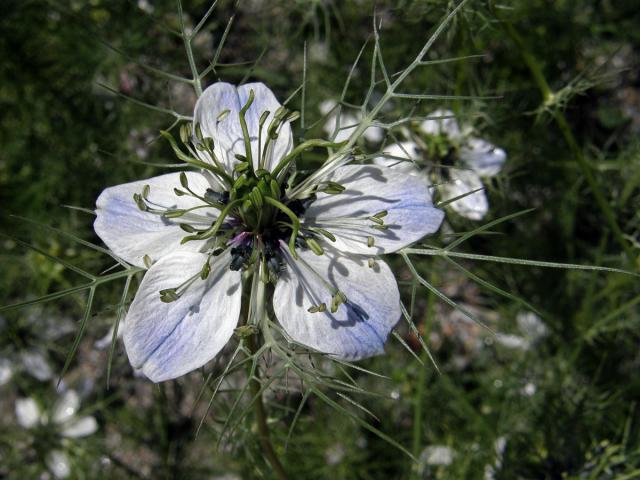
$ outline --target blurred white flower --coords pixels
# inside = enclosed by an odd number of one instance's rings
[[[481,178],[474,171],[451,168],[449,171],[449,180],[440,185],[439,189],[442,196],[443,201],[454,200],[448,204],[456,213],[468,219],[477,221],[482,219],[487,214],[489,206],[488,201]]]
[[[67,478],[71,472],[70,460],[66,452],[60,448],[67,444],[62,439],[76,439],[88,436],[96,432],[98,428],[97,420],[92,416],[77,416],[80,405],[80,398],[75,390],[68,390],[62,393],[49,411],[42,411],[35,400],[29,397],[16,399],[15,412],[17,423],[25,429],[46,428],[53,429],[61,441],[47,454],[45,461],[48,469],[58,479]]]
[[[450,200],[470,192],[480,189],[480,191],[467,195],[449,204],[452,210],[462,216],[471,220],[481,220],[487,213],[489,209],[489,203],[483,187],[481,177],[487,178],[497,175],[503,167],[508,154],[502,149],[485,140],[471,136],[472,129],[468,126],[459,127],[452,110],[436,110],[428,116],[432,118],[422,122],[419,129],[427,136],[446,136],[458,149],[458,159],[461,165],[456,165],[449,170],[450,181],[443,184],[439,189],[443,200]]]
[[[533,312],[528,311],[524,312],[517,313],[516,320],[517,324],[520,330],[525,336],[533,341],[539,340],[548,334],[548,327],[544,324],[539,316]]]
[[[520,331],[520,335],[514,334],[510,334],[496,333],[495,338],[496,342],[502,346],[507,348],[523,350],[529,350],[533,344],[548,334],[548,329],[539,316],[532,312],[519,312],[516,318],[516,322]]]
[[[433,445],[425,448],[420,455],[420,461],[426,465],[437,466],[446,466],[452,464],[455,453],[453,449],[447,446],[441,445]]]
[[[419,126],[419,132],[427,138],[422,148],[412,140],[405,140],[385,146],[374,162],[379,165],[389,167],[406,174],[415,175],[421,174],[430,177],[433,168],[425,167],[426,157],[434,157],[433,153],[429,151],[429,137],[446,137],[446,145],[455,147],[453,165],[447,168],[446,173],[447,177],[440,182],[438,187],[443,201],[451,201],[448,206],[459,215],[472,220],[481,220],[487,214],[489,206],[482,179],[497,175],[506,161],[506,152],[487,141],[472,136],[472,129],[468,126],[460,127],[450,110],[435,110]],[[335,104],[327,103],[323,108],[327,109],[334,108]],[[356,119],[352,119],[345,114],[346,121],[357,123]],[[335,129],[335,120],[329,126]]]
[[[311,41],[308,47],[308,51],[309,59],[316,63],[326,63],[329,58],[329,44],[325,41]]]
[[[444,201],[453,199],[465,195],[449,204],[452,209],[461,216],[473,220],[480,220],[488,213],[488,202],[481,178],[487,178],[497,175],[503,167],[507,157],[506,152],[502,149],[485,140],[471,136],[472,130],[470,126],[459,126],[452,111],[439,109],[433,112],[420,125],[421,132],[428,136],[446,136],[451,143],[457,147],[457,155],[459,163],[449,170],[449,181],[444,183],[440,189]],[[479,189],[475,193],[464,195]]]
[[[532,382],[529,382],[522,388],[521,393],[522,395],[530,397],[534,395],[536,393],[537,389],[536,385]]]
[[[346,453],[343,446],[339,443],[337,443],[326,449],[325,454],[325,460],[327,465],[334,466],[338,464],[343,460]]]

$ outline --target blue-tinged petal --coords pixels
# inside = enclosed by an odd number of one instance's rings
[[[192,214],[174,219],[167,219],[157,214],[140,211],[132,195],[141,193],[146,185],[150,186],[149,206],[159,209],[187,209],[204,203],[190,196],[177,196],[173,188],[181,188],[179,173],[172,173],[145,180],[123,184],[105,189],[97,199],[96,218],[94,228],[97,234],[114,253],[129,263],[144,268],[143,256],[147,255],[154,261],[178,249],[197,250],[202,246],[202,241],[192,241],[180,246],[180,242],[187,234],[179,227],[180,223],[205,226],[210,225],[216,218],[217,210],[211,208],[195,210]],[[195,193],[202,195],[211,185],[205,176],[196,172],[186,172],[189,186]]]
[[[237,153],[241,155],[244,151],[243,136],[238,114],[242,107],[235,85],[223,82],[218,82],[208,87],[199,98],[194,108],[194,125],[199,126],[205,138],[212,138],[214,142],[214,152],[218,161],[222,163],[228,172],[233,172],[233,166],[237,161],[234,156]],[[211,162],[203,152],[202,157]]]
[[[368,257],[356,255],[345,256],[331,248],[327,248],[321,257],[308,250],[299,251],[299,260],[294,260],[284,246],[282,250],[286,261],[286,269],[279,278],[274,292],[273,305],[276,316],[288,335],[296,342],[341,359],[356,360],[384,353],[384,345],[388,335],[400,318],[399,294],[396,281],[388,266],[383,261],[376,261],[372,268],[368,264]],[[336,289],[346,295],[346,302],[341,304],[335,313],[331,313],[332,295]],[[327,308],[324,312],[309,313],[310,308],[319,306],[324,303]]]
[[[441,185],[440,190],[443,201],[451,200],[464,195],[466,195],[448,204],[450,208],[463,217],[473,220],[480,220],[488,213],[488,201],[484,189],[482,181],[476,172],[470,170],[450,169],[449,174],[450,178],[448,182]]]
[[[473,170],[479,175],[483,177],[489,177],[497,175],[503,167],[507,157],[506,151],[485,140],[476,138],[469,138],[465,144],[460,148],[460,158],[467,167]]]
[[[412,141],[403,141],[385,146],[382,150],[382,155],[374,159],[374,164],[395,169],[398,172],[411,175],[419,175],[420,173],[415,162],[420,158],[420,150],[416,143]]]
[[[312,227],[319,227],[332,233],[337,240],[330,244],[341,251],[360,254],[378,254],[394,252],[437,231],[443,219],[444,213],[433,206],[428,179],[423,175],[408,175],[400,171],[375,165],[348,165],[335,170],[328,179],[345,187],[344,191],[339,194],[318,193],[317,200],[310,205],[305,214],[304,225]],[[384,224],[370,218],[386,212],[380,219]]]
[[[130,362],[135,369],[139,369],[155,383],[178,377],[202,366],[209,361],[221,350],[231,337],[238,321],[241,303],[241,273],[229,269],[230,255],[226,253],[211,259],[211,272],[204,281],[198,275],[209,256],[204,254],[183,251],[164,257],[150,268],[142,281],[125,319],[123,339]],[[169,303],[161,301],[159,291],[178,287],[192,278],[196,278],[179,299]]]
[[[239,118],[239,112],[248,100],[250,91],[254,90],[254,100],[245,115],[254,165],[258,169],[259,150],[264,150],[267,138],[267,131],[275,113],[281,106],[270,89],[261,83],[251,83],[237,87],[229,83],[219,82],[208,87],[203,93],[196,104],[194,114],[194,123],[199,124],[204,136],[212,138],[214,142],[214,152],[219,160],[230,173],[238,161],[234,155],[246,155],[244,137]],[[282,157],[291,150],[293,141],[290,124],[286,121],[279,129],[277,139],[271,141],[265,152],[262,168],[272,170]],[[260,135],[259,120],[264,111],[271,112],[263,124],[261,137]]]

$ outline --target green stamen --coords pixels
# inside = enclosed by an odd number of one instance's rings
[[[243,134],[245,146],[245,152],[247,161],[251,169],[253,169],[252,155],[251,146],[251,142],[246,121],[245,115],[254,100],[254,92],[251,88],[247,102],[242,108],[239,113],[239,118],[241,127]]]
[[[227,204],[221,212],[215,223],[207,230],[201,233],[195,235],[184,237],[181,241],[181,245],[191,240],[204,240],[215,236],[222,224],[225,219],[231,211],[231,210],[244,201],[244,199],[237,199]]]
[[[318,313],[326,311],[327,308],[325,303],[321,303],[320,305],[310,307],[307,311],[310,313]]]
[[[316,255],[320,256],[324,254],[324,250],[323,249],[315,239],[311,238],[306,238],[308,239],[305,239],[307,245]]]
[[[298,260],[298,256],[295,250],[295,242],[301,225],[299,220],[297,216],[287,206],[275,199],[271,197],[264,197],[265,202],[277,208],[287,215],[291,219],[292,223],[292,233],[290,237],[289,244],[289,249],[294,259]]]

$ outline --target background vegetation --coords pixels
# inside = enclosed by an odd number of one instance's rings
[[[414,320],[429,345],[440,373],[420,350],[417,338],[401,325],[399,334],[424,362],[423,366],[396,340],[389,341],[388,354],[361,364],[389,378],[357,373],[357,381],[372,394],[358,399],[374,416],[361,412],[330,392],[326,393],[414,454],[418,462],[311,395],[292,430],[288,432],[304,392],[273,390],[267,397],[274,443],[292,478],[437,478],[628,479],[640,477],[639,285],[636,277],[617,274],[497,263],[413,257],[419,272],[453,301],[471,311],[500,336],[493,335],[423,289],[416,290]],[[406,91],[473,97],[446,102],[394,103],[390,109],[422,115],[445,106],[509,153],[506,168],[489,186],[491,209],[485,223],[532,207],[532,211],[467,239],[461,251],[484,255],[605,266],[638,271],[640,231],[640,10],[635,0],[510,0],[494,5],[471,0],[428,54],[431,60],[481,54],[475,59],[422,68],[408,79]],[[158,131],[176,120],[171,114],[143,107],[142,102],[190,115],[195,99],[190,88],[154,73],[154,68],[178,75],[190,74],[181,39],[171,33],[180,27],[175,1],[38,0],[0,1],[0,232],[0,306],[21,302],[79,284],[83,279],[47,255],[59,257],[96,274],[111,266],[107,256],[34,222],[40,222],[98,244],[90,214],[67,206],[90,209],[104,187],[159,174],[175,160],[166,142],[158,139]],[[85,439],[60,444],[72,458],[72,478],[273,478],[260,453],[250,418],[229,411],[243,377],[229,377],[206,416],[210,385],[198,401],[204,378],[201,371],[158,387],[133,374],[121,344],[116,347],[107,388],[108,349],[95,347],[114,322],[122,284],[101,285],[85,333],[63,383],[81,393],[83,412],[97,417],[99,430]],[[298,124],[297,136],[309,138],[323,134],[319,102],[338,98],[353,62],[373,31],[373,13],[381,23],[381,46],[390,73],[406,66],[454,3],[446,0],[354,1],[308,0],[247,1],[221,2],[194,44],[199,68],[218,61],[206,81],[264,81],[284,100],[306,79],[305,125]],[[45,355],[56,375],[62,371],[87,299],[77,295],[26,309],[2,311],[0,322],[0,356],[17,364],[21,352],[34,348]],[[40,478],[48,449],[61,440],[19,427],[14,414],[15,399],[32,395],[43,407],[54,403],[56,378],[40,382],[26,370],[16,371],[0,392],[0,478]],[[369,86],[368,69],[357,69],[346,100],[358,100]],[[187,24],[194,26],[209,7],[209,1],[183,1]],[[522,331],[517,318],[536,309],[545,334]],[[408,269],[401,258],[390,258],[408,301],[411,295]],[[459,235],[483,225],[448,213],[449,229]],[[318,154],[306,156],[308,167],[323,160]],[[206,370],[219,373],[218,362]],[[291,103],[301,109],[299,95]]]

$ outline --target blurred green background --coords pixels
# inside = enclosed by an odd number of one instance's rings
[[[402,325],[397,332],[425,361],[423,367],[396,339],[389,342],[388,355],[361,363],[388,379],[357,373],[357,381],[375,395],[357,399],[376,416],[369,416],[332,394],[328,394],[414,454],[419,463],[312,396],[286,441],[302,392],[267,394],[273,440],[292,478],[640,479],[639,281],[633,276],[477,261],[459,262],[460,268],[441,258],[414,259],[420,273],[455,302],[469,310],[500,335],[496,337],[422,289],[416,295],[416,324],[430,347],[441,373],[419,350],[417,339]],[[411,111],[418,116],[446,106],[509,154],[505,170],[488,185],[491,209],[485,223],[531,207],[535,210],[468,239],[461,251],[485,255],[613,267],[637,272],[640,235],[640,10],[636,0],[508,0],[495,5],[471,0],[428,53],[429,60],[480,54],[481,58],[421,68],[408,77],[405,91],[473,97],[445,102],[393,102],[385,116]],[[46,256],[52,254],[95,274],[111,266],[107,256],[38,224],[52,226],[99,245],[90,214],[67,206],[91,209],[103,188],[165,172],[163,164],[177,163],[168,145],[157,134],[175,121],[173,115],[144,107],[140,102],[190,116],[196,97],[187,86],[155,74],[154,69],[188,77],[189,69],[181,39],[172,33],[180,27],[175,1],[37,0],[0,0],[0,306],[18,303],[80,284],[84,279]],[[211,391],[198,372],[158,387],[133,375],[121,345],[117,347],[107,388],[108,347],[95,346],[113,324],[123,284],[101,286],[86,331],[62,384],[80,394],[83,414],[97,418],[97,432],[82,439],[61,438],[50,428],[22,428],[14,414],[17,398],[34,397],[44,411],[56,402],[56,384],[81,319],[86,297],[79,295],[0,314],[0,372],[8,375],[0,390],[0,478],[56,478],[48,460],[51,449],[67,452],[71,478],[215,479],[273,478],[261,455],[250,419],[229,411],[243,378],[228,378],[196,436]],[[298,139],[323,135],[319,102],[338,98],[353,63],[364,43],[370,42],[345,98],[356,103],[368,89],[374,12],[381,25],[381,46],[388,70],[395,73],[409,63],[454,3],[446,0],[353,1],[309,0],[246,1],[221,1],[193,46],[200,70],[218,60],[206,82],[258,80],[269,84],[281,101],[292,95],[303,79],[305,45],[307,51],[305,125],[297,124]],[[211,3],[183,0],[186,24],[194,27]],[[452,231],[460,234],[481,226],[449,212],[446,219]],[[401,259],[388,258],[402,282],[411,279]],[[33,352],[49,366],[34,366],[23,353]],[[554,95],[541,96],[541,74]],[[320,155],[306,156],[307,167],[320,164]],[[234,428],[220,435],[230,414]],[[531,321],[532,307],[541,314]],[[301,109],[299,95],[291,103]]]

